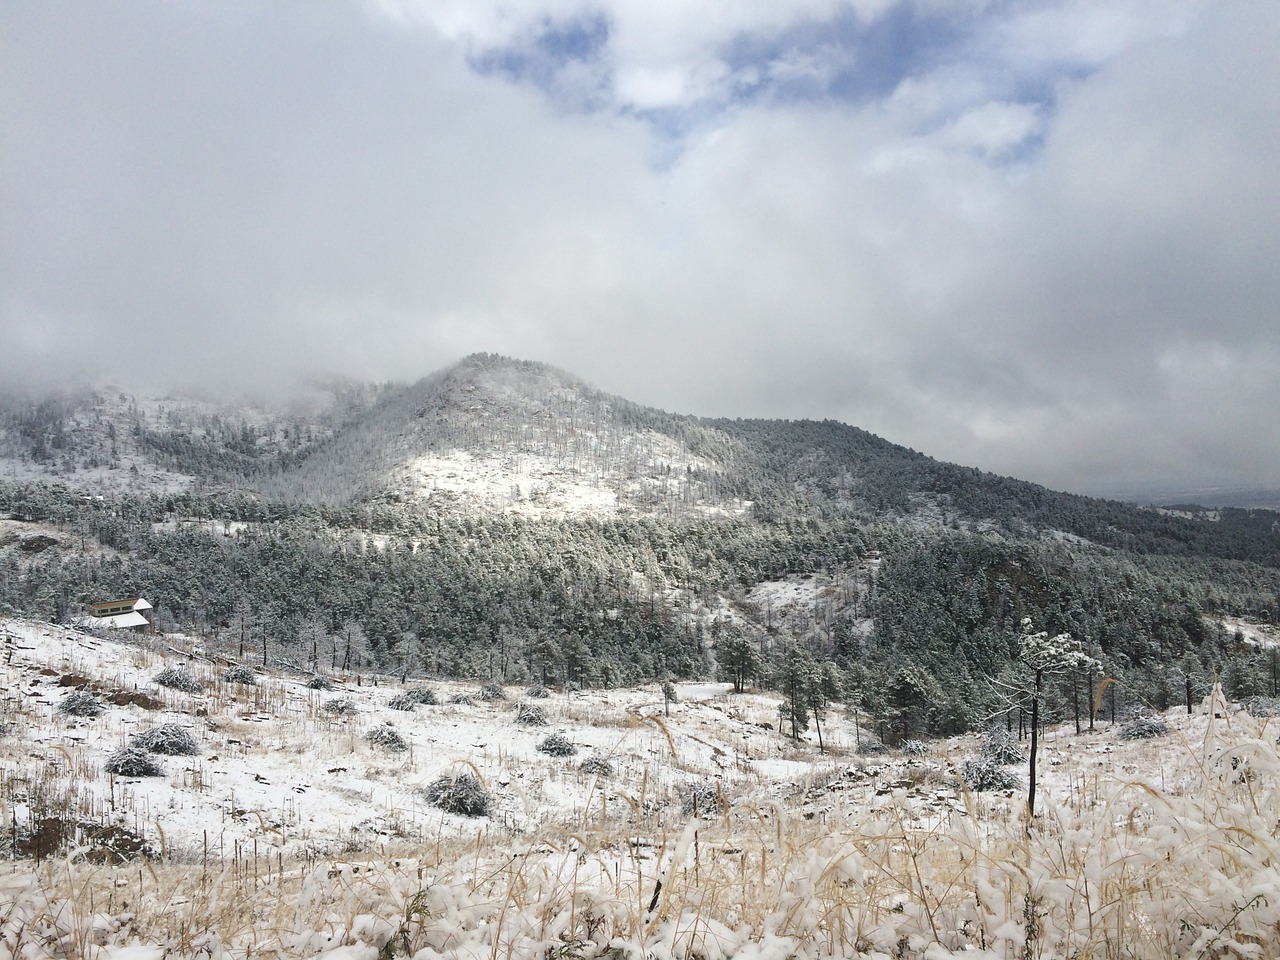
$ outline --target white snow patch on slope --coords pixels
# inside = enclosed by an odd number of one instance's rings
[[[590,480],[573,468],[566,468],[554,458],[539,454],[477,456],[463,450],[417,458],[409,466],[414,495],[426,500],[464,498],[490,510],[516,512],[532,516],[555,514],[613,513],[619,507],[617,494],[594,479]]]
[[[551,515],[604,515],[622,512],[651,511],[726,516],[742,515],[751,508],[750,502],[739,500],[706,501],[700,492],[700,484],[690,480],[690,471],[715,471],[715,464],[690,454],[683,446],[665,435],[649,431],[634,435],[602,439],[582,431],[574,438],[573,447],[585,451],[580,455],[556,449],[549,441],[529,442],[479,454],[460,449],[439,452],[410,459],[399,483],[410,498],[461,504],[497,512],[513,512],[535,517]]]
[[[1218,621],[1227,632],[1232,635],[1239,634],[1246,644],[1266,649],[1280,646],[1280,626],[1267,623],[1260,623],[1233,617],[1223,617]]]

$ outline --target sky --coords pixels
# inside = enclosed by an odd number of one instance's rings
[[[842,420],[933,456],[1078,492],[1280,484],[1280,6],[1270,0],[381,0],[79,3],[9,0],[0,6],[0,385],[45,388],[84,379],[130,387],[262,389],[318,375],[412,381],[477,350],[548,362],[634,401],[695,415]]]

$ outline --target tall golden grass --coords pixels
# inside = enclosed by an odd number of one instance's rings
[[[681,819],[676,806],[642,803],[648,779],[618,803],[602,798],[575,821],[524,835],[478,827],[473,836],[399,845],[345,860],[287,861],[277,850],[238,848],[225,858],[189,863],[87,864],[70,855],[39,864],[11,862],[0,876],[0,957],[102,957],[102,944],[152,944],[173,956],[242,957],[312,956],[346,945],[349,956],[537,958],[788,958],[792,957],[1167,958],[1280,958],[1280,758],[1274,728],[1212,703],[1204,735],[1180,743],[1178,763],[1162,768],[1162,785],[1121,775],[1085,778],[1028,825],[1017,801],[964,794],[960,808],[925,816],[903,789],[874,810],[833,799],[822,815],[808,819],[779,802],[738,803],[714,818]]]

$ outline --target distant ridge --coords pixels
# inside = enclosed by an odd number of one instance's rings
[[[38,401],[10,399],[0,404],[0,481],[56,481],[87,492],[167,493],[233,491],[297,505],[394,504],[432,513],[518,514],[533,518],[580,517],[746,518],[773,524],[797,517],[885,519],[919,529],[985,532],[1148,552],[1280,562],[1275,514],[1229,508],[1160,510],[1047,490],[1043,486],[936,460],[839,421],[709,419],[669,413],[608,394],[553,365],[475,353],[410,385],[332,384],[308,404],[285,409],[173,397],[134,397],[112,390],[87,390]]]

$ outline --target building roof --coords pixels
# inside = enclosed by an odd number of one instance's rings
[[[92,611],[113,607],[127,607],[134,611],[150,610],[154,607],[144,598],[131,598],[127,599],[115,600],[97,602],[90,605],[89,608]]]
[[[141,613],[134,612],[105,617],[88,617],[83,620],[84,624],[91,628],[119,629],[151,626],[149,622]]]

